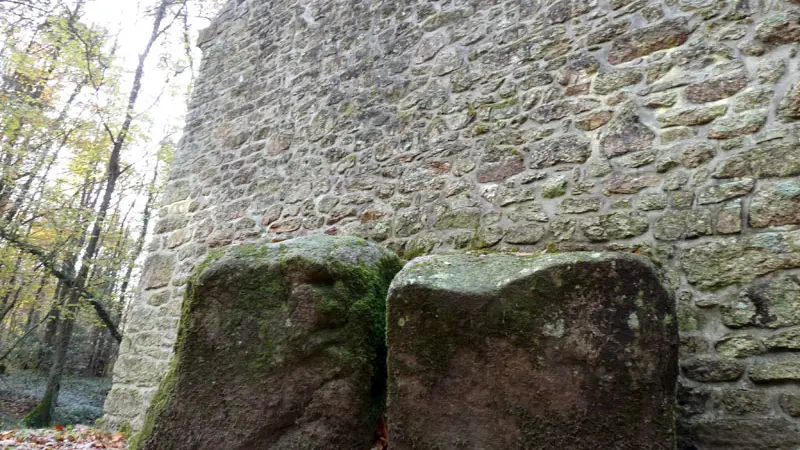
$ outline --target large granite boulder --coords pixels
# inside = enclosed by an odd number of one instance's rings
[[[663,286],[654,266],[646,259],[634,255],[599,253],[567,253],[535,257],[497,254],[481,256],[457,255],[429,256],[415,259],[398,274],[391,286],[387,302],[388,382],[387,412],[392,449],[582,449],[675,449],[675,389],[678,367],[678,335],[673,296]]]
[[[319,449],[368,449],[384,403],[385,371],[385,298],[390,281],[402,265],[396,256],[358,238],[332,237],[322,235],[269,244],[232,247],[198,266],[184,302],[175,357],[152,403],[142,431],[133,440],[132,449],[241,450],[263,448],[274,450]]]

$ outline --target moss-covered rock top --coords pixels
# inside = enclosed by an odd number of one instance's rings
[[[424,285],[430,289],[439,289],[468,294],[481,294],[500,290],[505,286],[520,279],[555,267],[587,262],[601,263],[606,261],[613,267],[616,261],[636,261],[656,273],[656,269],[650,260],[640,255],[604,252],[569,252],[537,255],[521,255],[506,253],[494,253],[478,255],[468,255],[456,253],[424,256],[415,259],[408,263],[392,282],[390,291],[413,285]]]
[[[328,265],[335,262],[353,266],[365,265],[369,266],[391,261],[395,262],[399,259],[391,252],[361,238],[350,236],[336,237],[318,234],[301,237],[279,242],[259,242],[230,246],[210,252],[206,259],[195,269],[193,279],[202,283],[203,277],[208,277],[232,264],[241,264],[243,260],[256,265],[285,264],[301,261],[323,265]]]

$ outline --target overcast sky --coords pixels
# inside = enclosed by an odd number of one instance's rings
[[[179,57],[184,53],[181,42],[173,41],[169,46],[163,37],[149,56],[145,70],[145,77],[136,110],[139,115],[146,114],[150,119],[148,133],[152,139],[147,149],[140,148],[137,152],[148,151],[155,151],[165,131],[170,128],[182,128],[186,104],[183,96],[190,81],[189,70],[183,76],[173,79],[171,89],[164,89],[164,83],[169,73],[158,65],[160,55],[166,53]],[[118,36],[118,58],[125,71],[125,77],[121,80],[120,91],[127,94],[131,87],[133,74],[137,65],[139,54],[143,51],[152,30],[152,17],[146,14],[147,9],[153,9],[158,0],[87,0],[84,10],[86,20],[91,23],[102,26]],[[190,21],[193,56],[197,68],[202,54],[194,45],[199,30],[208,26],[209,20],[200,18],[192,17]],[[208,1],[195,0],[194,5],[204,2],[206,9]],[[180,27],[178,22],[174,31],[179,31]]]

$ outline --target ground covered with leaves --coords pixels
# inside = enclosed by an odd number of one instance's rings
[[[26,450],[41,449],[74,450],[107,449],[127,449],[127,441],[121,433],[112,434],[101,432],[84,425],[80,425],[73,427],[57,426],[51,429],[41,429],[37,430],[29,429],[4,431],[0,432],[0,449]]]
[[[42,449],[82,450],[87,449],[126,449],[126,441],[121,434],[108,434],[89,428],[102,414],[103,403],[111,384],[110,379],[100,378],[65,377],[62,382],[62,386],[55,418],[57,425],[49,429],[22,429],[22,420],[26,414],[36,406],[46,388],[46,375],[28,371],[26,372],[11,372],[0,375],[0,449],[13,449],[17,450]]]

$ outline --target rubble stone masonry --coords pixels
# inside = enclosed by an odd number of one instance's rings
[[[681,348],[678,431],[681,449],[789,449],[800,445],[800,126],[800,0],[232,0],[199,39],[204,56],[180,148],[176,153],[138,295],[131,308],[105,411],[109,424],[139,426],[171,356],[186,282],[193,269],[213,248],[260,239],[280,240],[312,233],[362,236],[408,257],[449,250],[522,251],[610,250],[646,254],[664,268],[677,295]]]

